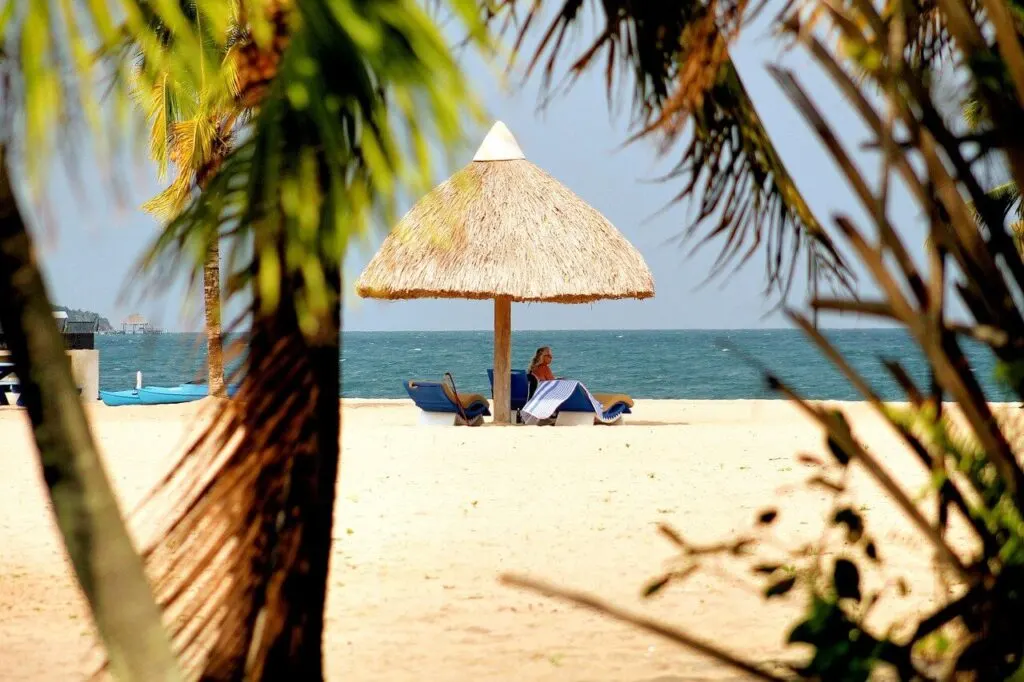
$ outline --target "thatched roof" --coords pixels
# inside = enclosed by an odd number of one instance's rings
[[[653,278],[641,255],[608,220],[562,184],[526,159],[508,129],[498,121],[480,147],[474,161],[428,193],[397,224],[355,284],[359,296],[384,299],[437,298],[488,299],[506,295],[516,301],[540,301],[578,303],[606,299],[653,297]]]

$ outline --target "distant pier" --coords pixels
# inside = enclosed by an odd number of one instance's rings
[[[152,325],[146,318],[139,314],[133,314],[122,320],[120,334],[153,334],[162,333],[162,330]]]

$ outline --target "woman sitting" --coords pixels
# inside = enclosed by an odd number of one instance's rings
[[[528,384],[528,399],[532,398],[540,381],[551,381],[561,377],[554,376],[551,368],[551,364],[553,357],[550,347],[546,346],[538,348],[529,366],[527,374]],[[538,425],[553,425],[558,415],[557,409],[549,418],[540,421]]]
[[[556,378],[551,369],[551,364],[553,357],[550,347],[544,347],[538,348],[528,368],[528,373],[534,381],[531,381],[531,389],[534,388],[533,383],[543,381],[550,381]],[[531,390],[531,396],[533,391]]]

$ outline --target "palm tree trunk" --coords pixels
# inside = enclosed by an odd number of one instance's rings
[[[219,240],[215,238],[208,248],[203,274],[204,280],[204,300],[205,328],[207,339],[208,371],[208,389],[211,396],[222,397],[226,396],[223,353]],[[231,148],[224,138],[234,125],[235,116],[231,116],[219,123],[217,142],[213,147],[209,158],[204,166],[197,171],[196,182],[201,191],[205,191],[208,185],[219,169]]]
[[[52,317],[52,309],[28,233],[11,186],[4,154],[0,147],[0,319],[13,360],[37,446],[42,475],[47,487],[59,527],[79,582],[90,605],[97,628],[108,653],[111,671],[118,680],[180,680],[180,674],[140,559],[131,542],[88,425],[61,336]]]
[[[197,627],[216,638],[195,651],[199,678],[205,682],[269,681],[322,682],[323,676],[322,642],[340,451],[340,268],[336,265],[326,275],[333,306],[318,320],[319,328],[312,336],[302,331],[294,301],[299,298],[301,275],[286,273],[280,280],[280,305],[265,311],[258,286],[253,288],[252,319],[245,375],[235,400],[223,403],[220,414],[190,447],[173,479],[170,491],[182,484],[194,488],[195,472],[212,475],[209,485],[179,507],[188,513],[171,518],[171,530],[161,538],[155,571],[161,595],[173,594],[166,607],[188,610],[209,599],[210,594],[190,595],[182,577],[194,569],[216,584],[230,586],[218,593],[212,606],[218,618],[200,617]],[[229,561],[214,561],[210,554],[212,532],[240,541]],[[193,622],[185,620],[171,626],[181,647],[191,647]]]
[[[261,512],[267,525],[263,536],[274,538],[267,544],[274,549],[261,552],[257,560],[267,581],[257,598],[262,624],[254,630],[248,655],[247,679],[265,682],[287,679],[297,682],[321,682],[323,678],[322,640],[332,541],[333,516],[340,459],[340,306],[335,306],[329,318],[320,320],[321,328],[314,342],[302,336],[294,308],[284,303],[268,319],[256,321],[256,334],[249,354],[253,358],[271,357],[286,361],[289,353],[282,355],[275,350],[288,345],[302,354],[301,358],[293,357],[293,366],[300,367],[305,379],[293,383],[310,396],[300,413],[293,418],[290,440],[295,449],[289,456],[290,468],[282,480],[270,486],[269,490],[286,489],[281,520]],[[326,273],[331,295],[340,303],[341,270]],[[281,300],[288,300],[290,282],[284,281]]]
[[[267,682],[284,679],[318,682],[324,679],[322,645],[329,574],[336,489],[339,474],[341,429],[339,392],[341,379],[340,367],[341,313],[340,307],[341,273],[326,272],[329,292],[339,304],[334,306],[330,319],[321,321],[325,328],[319,336],[321,342],[310,348],[310,361],[315,383],[313,413],[313,427],[316,453],[307,466],[293,469],[294,499],[305,519],[295,568],[288,572],[282,591],[289,610],[285,626],[273,640],[265,642],[267,662],[262,679]]]
[[[208,360],[208,379],[209,395],[223,398],[226,394],[224,369],[221,312],[221,296],[219,244],[215,240],[209,248],[204,266],[204,302]]]

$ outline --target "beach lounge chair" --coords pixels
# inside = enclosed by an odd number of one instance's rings
[[[14,373],[14,365],[11,363],[0,363],[0,406],[10,406],[25,407],[24,399],[24,395],[21,390],[21,385]],[[82,387],[78,387],[79,395],[82,391]]]
[[[10,405],[20,401],[19,385],[13,377],[14,367],[13,363],[0,363],[0,405]],[[10,393],[10,399],[7,397]]]
[[[622,415],[631,413],[631,407],[635,404],[630,396],[623,394],[615,394],[597,393],[589,394],[601,406],[600,419],[595,418],[598,414],[583,385],[579,384],[577,388],[564,403],[560,406],[555,425],[592,425],[596,423],[602,423],[610,425],[617,425],[622,423]]]
[[[531,389],[536,389],[536,379],[525,370],[517,369],[511,370],[511,394],[510,405],[511,409],[517,416],[517,422],[519,412],[527,402],[533,391]],[[493,369],[488,369],[487,372],[491,388],[492,400],[494,393],[494,376]]]
[[[530,424],[545,423],[551,415],[556,415],[555,426],[605,424],[610,425],[621,424],[623,414],[631,414],[632,398],[623,394],[591,394],[582,383],[574,380],[554,380],[540,383],[536,393],[522,410],[525,421]]]
[[[20,391],[20,384],[15,382],[0,383],[0,406],[13,406],[24,407],[23,397]]]
[[[478,425],[483,422],[483,417],[491,414],[488,401],[483,395],[475,394],[457,393],[448,382],[406,381],[405,388],[410,397],[420,410],[420,423],[430,425]]]

